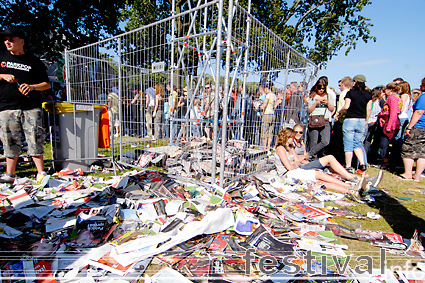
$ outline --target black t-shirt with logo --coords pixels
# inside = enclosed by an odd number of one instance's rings
[[[13,55],[8,51],[0,51],[0,74],[12,74],[17,78],[18,82],[16,83],[10,83],[4,80],[0,80],[0,111],[5,110],[13,110],[18,109],[27,110],[41,107],[42,99],[41,91],[30,91],[26,96],[21,93],[18,88],[18,84],[26,83],[31,85],[49,81],[45,65],[37,58],[31,54]]]

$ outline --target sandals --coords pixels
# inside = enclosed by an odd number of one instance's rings
[[[415,179],[411,178],[406,178],[406,177],[402,175],[395,176],[396,179],[403,180],[407,180],[412,181]]]

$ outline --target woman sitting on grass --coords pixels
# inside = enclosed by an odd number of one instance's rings
[[[295,136],[293,137],[295,155],[294,156],[294,161],[301,163],[300,168],[305,170],[312,169],[317,169],[321,170],[326,167],[330,167],[332,171],[338,174],[345,180],[349,181],[353,183],[357,183],[358,179],[356,175],[348,172],[336,159],[333,155],[327,155],[320,158],[316,159],[311,162],[308,161],[308,155],[305,146],[304,142],[302,138],[304,131],[304,127],[300,124],[296,124],[293,128]],[[369,186],[376,187],[382,179],[383,173],[381,170],[376,177],[366,179]]]
[[[296,124],[293,128],[295,134],[293,138],[295,155],[294,156],[294,160],[299,162],[301,164],[300,168],[308,170],[309,169],[323,169],[327,166],[330,166],[332,170],[341,176],[345,180],[353,182],[357,182],[358,180],[357,176],[346,171],[342,165],[331,155],[327,155],[320,158],[315,159],[309,163],[308,159],[308,155],[306,150],[305,145],[302,139],[304,128],[301,124]]]
[[[346,194],[350,194],[356,200],[361,198],[360,190],[365,188],[366,180],[362,177],[361,181],[354,185],[349,184],[335,178],[321,171],[317,171],[314,169],[301,169],[301,162],[295,160],[294,138],[296,133],[292,129],[287,127],[279,132],[276,142],[275,163],[277,171],[280,176],[284,175],[289,178],[298,179],[304,182],[314,182],[321,181],[325,184],[327,188]]]

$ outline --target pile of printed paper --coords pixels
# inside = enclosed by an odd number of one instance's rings
[[[73,175],[60,174],[55,178],[47,176],[40,185],[27,178],[17,179],[12,186],[2,185],[0,193],[2,203],[0,219],[0,268],[3,282],[119,282],[202,282],[220,280],[224,282],[281,282],[338,278],[344,281],[359,276],[358,280],[376,280],[378,272],[374,270],[364,279],[350,262],[348,247],[339,241],[338,236],[369,241],[374,245],[397,250],[413,256],[425,258],[423,234],[417,233],[409,243],[396,234],[347,228],[332,221],[332,214],[364,220],[365,216],[345,208],[325,207],[325,200],[346,206],[352,204],[340,194],[327,191],[322,187],[279,178],[275,174],[262,172],[242,179],[224,188],[197,180],[184,178],[149,170],[129,172],[109,179],[82,175],[79,171]],[[394,279],[388,274],[387,282]]]

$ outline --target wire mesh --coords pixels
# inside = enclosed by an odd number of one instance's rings
[[[196,7],[189,6],[188,10],[152,24],[122,34],[103,41],[66,52],[67,89],[70,99],[74,101],[108,104],[112,117],[111,128],[115,146],[113,150],[119,161],[131,166],[142,167],[148,164],[141,157],[153,152],[150,158],[165,152],[170,156],[191,161],[189,169],[182,166],[186,175],[211,178],[214,183],[217,169],[223,185],[247,174],[267,168],[266,158],[268,151],[264,130],[264,85],[271,83],[270,91],[276,94],[276,101],[271,110],[268,128],[273,144],[278,131],[284,127],[307,122],[305,99],[306,91],[317,73],[318,67],[288,45],[240,6],[232,1],[217,0],[209,2],[198,1]],[[184,150],[176,156],[176,145]]]

